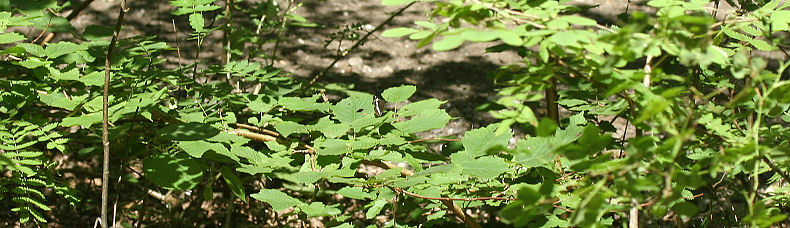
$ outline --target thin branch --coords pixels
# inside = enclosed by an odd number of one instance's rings
[[[764,156],[762,156],[762,160],[775,172],[779,173],[785,181],[790,181],[790,177],[783,171],[772,162],[771,160]]]
[[[499,197],[487,197],[465,198],[456,198],[438,197],[434,197],[424,196],[417,194],[409,192],[401,188],[391,187],[389,187],[393,190],[400,193],[410,196],[423,199],[435,200],[454,201],[475,201],[492,200],[511,201],[516,199],[511,198]]]
[[[258,127],[245,124],[235,123],[235,124],[237,127],[246,129],[260,132],[277,137],[281,136],[276,132]]]
[[[110,150],[109,135],[108,104],[111,70],[111,64],[113,52],[122,26],[125,14],[128,10],[126,7],[126,0],[122,0],[119,10],[119,13],[113,36],[109,45],[105,61],[105,73],[102,102],[103,106],[102,131],[103,157],[102,176],[101,209],[101,224],[102,228],[107,228],[108,224],[107,212],[108,206],[109,176],[109,162]]]
[[[178,32],[174,19],[172,19],[173,30],[176,37],[176,41],[175,39],[176,45],[176,49],[178,58],[179,68],[179,69],[183,67],[181,53],[179,42],[180,38],[179,37]]]
[[[450,211],[459,218],[465,223],[467,227],[474,228],[480,228],[481,226],[475,221],[466,214],[459,206],[455,204],[453,200],[439,200],[446,206],[447,206]],[[377,166],[382,168],[389,169],[398,168],[398,166],[388,162],[378,161],[368,161],[364,163]],[[401,174],[405,176],[413,176],[414,172],[410,170],[406,169],[402,169]]]
[[[66,18],[66,20],[70,21],[78,16],[87,6],[91,4],[94,0],[87,0],[72,10]],[[41,42],[42,45],[47,43],[49,42],[56,37],[58,33],[52,32],[54,33],[49,33]]]
[[[366,34],[348,49],[347,48],[347,53],[349,53],[367,41],[368,38],[375,32],[383,28],[383,26],[388,24],[397,16],[416,3],[418,1],[415,1],[401,8],[393,14],[388,18]],[[302,91],[312,86],[319,78],[327,73],[338,61],[349,55],[338,55],[331,63],[318,74],[314,76],[312,80],[301,88]]]

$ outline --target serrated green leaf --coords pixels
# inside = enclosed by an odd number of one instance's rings
[[[100,123],[102,121],[102,117],[103,117],[101,112],[93,112],[95,113],[85,114],[75,117],[65,117],[61,122],[61,126],[68,127],[79,125],[87,128],[88,127],[94,124]]]
[[[69,42],[62,41],[62,42],[53,43],[47,44],[47,45],[44,51],[45,55],[50,58],[56,58],[62,56],[66,54],[73,53],[80,51],[84,51],[88,49],[87,45],[82,45]]]
[[[339,155],[351,152],[352,147],[348,141],[339,139],[328,139],[318,144],[317,143],[316,154],[321,155]]]
[[[294,122],[288,121],[284,121],[274,125],[274,127],[277,131],[279,133],[284,137],[287,137],[292,134],[297,133],[306,133],[308,128],[307,126],[299,124]]]
[[[200,12],[211,11],[216,10],[221,8],[221,6],[217,5],[196,5],[198,6],[190,7],[179,8],[176,10],[171,12],[171,14],[176,15],[183,15],[187,14]]]
[[[373,103],[373,96],[368,94],[357,94],[342,100],[332,107],[332,113],[334,114],[334,118],[343,123],[349,124],[356,131],[362,128],[375,124],[379,122],[375,115]]]
[[[425,131],[433,129],[441,128],[445,127],[451,118],[444,110],[440,110],[429,110],[422,112],[411,119],[407,121],[403,122],[399,122],[392,124],[395,128],[406,134],[408,134]]]
[[[399,27],[400,28],[389,29],[383,32],[382,32],[381,36],[384,37],[400,37],[412,34],[417,32],[421,30],[419,30],[411,28]]]
[[[272,189],[262,189],[260,192],[250,195],[251,197],[263,202],[265,202],[272,206],[274,211],[280,211],[302,204],[301,201],[286,194],[278,190]]]
[[[166,189],[185,190],[193,189],[198,184],[202,181],[203,173],[198,163],[182,153],[174,155],[168,154],[162,154],[152,157],[146,158],[143,162],[143,170],[146,178],[152,182]]]
[[[204,153],[209,150],[211,150],[212,144],[212,143],[201,140],[198,140],[194,141],[181,141],[177,143],[178,147],[185,151],[186,153],[195,158],[201,158]]]
[[[239,178],[226,166],[221,166],[223,167],[219,170],[223,178],[228,185],[232,192],[240,199],[245,202],[247,202],[246,195],[244,190],[244,186]]]
[[[198,13],[193,13],[189,15],[189,22],[192,29],[197,32],[202,32],[204,29],[205,24],[205,20],[202,14]]]
[[[437,100],[439,99],[431,98],[433,99],[423,100],[408,104],[399,109],[397,113],[402,116],[412,116],[423,112],[429,110],[434,110],[439,109],[440,105],[441,105],[447,102]]]
[[[387,89],[382,92],[382,98],[388,102],[394,103],[406,101],[409,98],[416,92],[416,86],[412,85],[402,85],[398,87],[392,87]]]
[[[483,157],[472,160],[460,162],[456,164],[463,169],[462,173],[478,177],[485,179],[489,179],[494,178],[508,171],[509,169],[507,164],[504,159],[498,157],[488,156]]]
[[[417,1],[415,0],[382,0],[381,4],[384,5],[392,6],[393,5],[400,5],[407,4]]]
[[[172,124],[165,127],[159,130],[158,133],[162,140],[183,141],[192,141],[206,139],[213,137],[220,133],[220,130],[210,125],[202,123],[186,123]]]
[[[67,98],[66,98],[64,94],[59,92],[53,92],[48,94],[40,95],[39,96],[40,101],[48,105],[53,107],[65,109],[71,111],[75,108],[78,104]]]
[[[107,26],[95,25],[90,25],[85,28],[85,31],[83,32],[83,36],[87,39],[92,41],[96,40],[100,40],[104,38],[107,38],[112,36],[114,32],[113,28]]]
[[[20,41],[25,39],[25,37],[21,34],[13,32],[9,33],[4,33],[0,34],[0,44],[6,44],[15,42]]]
[[[43,66],[48,66],[53,62],[51,61],[44,61],[38,58],[29,58],[27,59],[16,63],[19,64],[19,65],[29,69],[32,69]]]
[[[367,210],[365,214],[367,219],[371,219],[378,215],[386,204],[387,204],[385,200],[381,199],[377,199],[371,203],[372,206]]]
[[[458,35],[449,35],[451,36],[446,36],[444,39],[434,42],[432,48],[437,51],[445,51],[454,49],[460,46],[464,43],[464,40],[462,36]]]
[[[362,187],[353,187],[347,186],[342,188],[337,192],[337,193],[345,197],[356,199],[364,200],[365,199],[371,199],[372,197],[369,193],[365,192]]]
[[[303,212],[307,214],[308,217],[316,217],[331,216],[340,214],[342,212],[337,207],[337,205],[327,206],[320,202],[312,202],[307,205],[303,204],[299,207]]]
[[[465,150],[475,156],[481,156],[486,154],[487,150],[497,147],[504,149],[507,145],[509,141],[514,135],[510,132],[499,135],[494,134],[497,127],[497,124],[491,124],[484,128],[479,128],[466,132],[464,136],[461,140]]]

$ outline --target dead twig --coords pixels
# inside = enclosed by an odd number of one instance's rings
[[[351,52],[361,45],[366,42],[369,37],[375,32],[381,29],[385,25],[389,24],[395,17],[403,12],[418,1],[415,1],[399,9],[399,10],[392,14],[385,21],[381,23],[358,40],[348,49],[347,48],[347,53]],[[310,82],[302,87],[300,91],[304,91],[313,85],[319,78],[327,73],[338,61],[349,55],[345,55],[340,55],[335,58],[330,64],[319,73],[314,76]]]
[[[122,26],[125,13],[129,10],[126,7],[126,0],[122,0],[120,7],[116,25],[107,53],[105,61],[105,74],[102,101],[103,107],[102,111],[103,115],[102,120],[102,134],[103,154],[102,177],[101,208],[101,224],[102,228],[107,228],[108,224],[107,214],[108,204],[109,178],[109,160],[110,152],[109,135],[108,104],[111,70],[111,64],[113,52]]]

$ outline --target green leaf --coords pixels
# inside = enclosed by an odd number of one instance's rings
[[[388,88],[382,92],[382,98],[388,102],[394,103],[406,101],[409,98],[416,92],[416,86],[410,85],[401,85],[403,86]]]
[[[399,111],[398,109],[398,114],[402,116],[412,116],[423,112],[427,110],[434,110],[439,109],[440,105],[446,103],[443,101],[439,101],[438,99],[432,98],[433,99],[423,100],[405,105]]]
[[[231,190],[238,198],[245,202],[247,202],[246,195],[244,190],[244,186],[239,178],[226,166],[222,166],[220,170],[221,174]]]
[[[775,31],[785,31],[789,29],[788,26],[790,23],[790,11],[786,10],[778,10],[780,11],[773,12],[771,16],[770,15],[771,24],[771,28]]]
[[[370,199],[373,197],[368,193],[364,192],[363,188],[361,187],[353,187],[347,186],[342,188],[337,192],[337,193],[345,197],[362,200],[366,199]]]
[[[90,25],[85,28],[85,30],[83,33],[83,37],[89,40],[93,41],[100,40],[104,38],[110,37],[112,36],[114,32],[112,28],[107,26],[94,25]]]
[[[39,45],[28,43],[20,43],[16,45],[16,47],[20,47],[24,49],[27,52],[38,57],[42,57],[45,55],[44,48]]]
[[[415,0],[382,0],[381,4],[384,5],[389,6],[396,5],[400,5],[407,4],[417,1]]]
[[[54,92],[47,94],[43,95],[39,95],[39,100],[47,105],[54,107],[61,108],[71,111],[75,108],[78,104],[67,98],[66,98],[64,94],[59,92]]]
[[[340,214],[342,212],[337,207],[337,205],[330,206],[326,206],[321,202],[312,202],[307,205],[302,204],[299,208],[306,213],[308,217],[316,217],[331,216]]]
[[[523,40],[519,35],[514,32],[510,30],[498,30],[494,31],[497,36],[500,39],[505,43],[512,46],[520,46],[524,44]]]
[[[201,158],[203,154],[207,151],[212,149],[211,148],[213,143],[208,142],[201,140],[198,140],[194,141],[181,141],[177,143],[178,147],[185,151],[186,153],[195,158]]]
[[[150,180],[153,183],[167,189],[180,190],[188,190],[193,188],[202,181],[203,172],[198,163],[185,155],[181,154],[171,155],[173,154],[161,154],[156,156],[147,158],[143,161],[143,170],[146,178]]]
[[[88,127],[94,124],[99,123],[102,121],[102,116],[103,118],[102,112],[93,112],[95,113],[85,114],[75,117],[65,117],[61,122],[61,126],[68,127],[79,125],[87,128]]]
[[[193,123],[186,123],[172,124],[165,127],[159,130],[158,134],[162,140],[183,141],[192,141],[210,138],[220,133],[220,130],[212,126],[207,124],[199,123],[191,122]]]
[[[277,131],[279,133],[285,137],[287,137],[292,134],[295,133],[306,133],[307,129],[308,129],[307,126],[299,124],[294,122],[289,121],[286,121],[275,124],[274,127]]]
[[[373,96],[368,94],[357,94],[342,100],[335,105],[331,109],[335,119],[336,119],[343,123],[349,124],[353,129],[357,130],[377,123],[377,119],[374,112],[373,100]]]
[[[321,155],[338,155],[345,154],[351,152],[351,145],[346,140],[336,139],[327,139],[327,140],[317,144],[316,154]]]
[[[389,29],[383,32],[382,32],[381,36],[384,37],[399,37],[409,35],[417,32],[421,30],[419,30],[411,28],[399,27],[400,28]]]
[[[496,124],[491,124],[484,128],[480,128],[476,129],[466,132],[464,138],[460,139],[463,145],[465,150],[469,152],[475,156],[481,156],[486,154],[489,149],[498,147],[504,149],[507,145],[509,141],[514,135],[510,132],[505,134],[497,135],[493,132],[496,130],[497,126]]]
[[[88,49],[87,45],[81,45],[70,42],[64,42],[53,43],[47,44],[47,45],[44,51],[45,55],[50,58],[56,58],[66,54],[74,53],[79,51],[83,51]]]
[[[460,162],[456,164],[463,169],[462,173],[478,177],[485,179],[491,179],[496,177],[508,171],[509,169],[507,164],[504,159],[498,157],[488,156],[483,157],[472,160]]]
[[[372,205],[366,212],[365,214],[367,219],[371,219],[378,215],[383,208],[388,203],[384,200],[382,199],[378,199],[371,203]]]
[[[189,21],[190,25],[194,31],[198,32],[202,32],[204,29],[205,20],[202,14],[198,13],[194,13],[189,15]]]
[[[404,122],[399,122],[392,124],[395,128],[406,134],[408,134],[425,131],[433,129],[442,128],[448,123],[451,118],[444,110],[427,110],[413,117],[409,120]]]
[[[274,211],[280,211],[302,204],[301,201],[286,194],[278,190],[272,189],[262,189],[260,192],[250,195],[251,197],[263,202],[265,202],[272,206]]]
[[[464,41],[463,37],[459,35],[453,35],[449,36],[446,36],[444,39],[434,42],[432,48],[437,51],[445,51],[454,49],[462,45]]]
[[[21,34],[14,32],[10,32],[12,33],[6,33],[0,34],[0,44],[6,44],[15,42],[23,40],[25,40],[25,37]]]

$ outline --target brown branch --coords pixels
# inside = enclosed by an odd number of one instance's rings
[[[458,217],[465,223],[467,227],[474,228],[481,228],[481,226],[467,215],[463,211],[463,210],[452,201],[444,200],[440,201],[446,206]]]
[[[237,135],[250,139],[257,141],[265,142],[270,141],[277,141],[277,138],[273,136],[261,134],[253,132],[237,129],[235,129],[231,131],[231,133]]]
[[[441,202],[446,206],[447,206],[450,211],[459,218],[465,223],[467,227],[474,228],[480,228],[481,226],[475,221],[466,214],[459,206],[455,204],[453,200],[446,200],[442,199]],[[387,169],[400,168],[395,165],[388,162],[378,161],[367,161],[366,164],[370,164],[376,166]],[[405,176],[413,176],[414,172],[410,170],[406,169],[402,169],[401,174]]]
[[[401,188],[393,187],[389,187],[393,190],[400,193],[410,196],[423,199],[435,200],[454,201],[473,201],[492,200],[511,201],[516,199],[511,198],[499,197],[487,197],[465,198],[456,198],[438,197],[434,197],[424,196],[417,194],[409,192]]]
[[[559,114],[558,94],[557,83],[557,79],[552,76],[549,82],[550,84],[548,88],[546,88],[545,93],[546,98],[545,98],[547,110],[547,114],[549,118],[558,124],[560,123]]]
[[[235,123],[236,126],[240,128],[248,129],[249,130],[261,132],[272,136],[278,137],[280,136],[279,133],[269,130],[245,124]]]
[[[111,64],[113,52],[122,26],[125,14],[128,10],[126,7],[126,0],[122,0],[119,10],[119,13],[113,36],[109,45],[105,61],[105,74],[103,91],[102,102],[103,107],[102,128],[103,159],[102,172],[101,210],[101,228],[108,228],[107,212],[108,204],[109,178],[109,164],[110,148],[109,137],[108,102],[111,72]]]
[[[553,204],[552,205],[553,207],[563,210],[570,213],[573,213],[574,211],[565,207],[559,205]]]
[[[571,171],[571,172],[564,174],[562,177],[555,179],[555,182],[558,182],[565,179],[570,176],[574,174],[575,172],[576,171]]]

